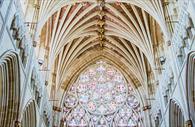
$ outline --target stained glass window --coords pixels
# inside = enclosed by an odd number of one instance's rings
[[[141,127],[141,118],[139,110],[139,102],[133,94],[133,88],[129,85],[124,77],[117,69],[103,61],[100,61],[93,65],[92,65],[84,71],[66,93],[64,101],[64,126],[73,127]]]

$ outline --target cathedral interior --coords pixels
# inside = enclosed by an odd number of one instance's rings
[[[195,126],[195,0],[0,0],[0,127],[191,127]]]

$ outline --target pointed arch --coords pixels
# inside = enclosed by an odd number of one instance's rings
[[[20,75],[19,62],[17,53],[16,53],[12,51],[7,51],[2,55],[0,57],[0,119],[1,127],[10,127],[14,126],[17,121],[19,112],[20,98]]]
[[[170,127],[185,127],[184,116],[183,111],[180,106],[175,100],[171,99],[170,101],[169,108],[169,123]]]
[[[195,75],[195,51],[193,51],[189,53],[187,59],[186,75],[186,95],[188,107],[189,114],[189,118],[191,119],[193,124],[195,124],[195,114],[194,116],[195,108],[195,102],[194,104],[195,98],[195,81],[194,83]]]
[[[135,96],[135,92],[131,84],[127,81],[122,73],[114,66],[108,62],[103,59],[98,59],[100,60],[95,61],[81,71],[75,82],[71,85],[65,93],[64,103],[63,101],[64,109],[64,116],[62,120],[64,120],[66,126],[89,126],[91,121],[94,126],[113,126],[114,123],[118,126],[135,126],[140,127],[142,123],[142,118],[140,114],[140,104]]]
[[[36,113],[35,102],[33,101],[29,101],[25,107],[23,113],[21,123],[21,127],[36,127]]]
[[[124,64],[128,64],[124,60],[117,55],[112,55],[115,53],[110,53],[102,50],[101,54],[100,52],[99,54],[98,51],[96,51],[86,54],[85,55],[78,59],[78,61],[73,62],[72,65],[76,65],[71,67],[66,71],[66,75],[63,76],[67,78],[64,78],[62,83],[63,85],[59,88],[63,88],[63,95],[58,95],[58,97],[61,97],[57,99],[61,100],[60,105],[61,107],[62,105],[62,98],[64,98],[65,94],[65,92],[76,79],[76,77],[78,77],[81,72],[89,66],[93,64],[97,61],[99,60],[103,60],[111,64],[117,68],[124,76],[129,82],[136,91],[138,96],[139,96],[139,100],[142,107],[143,106],[146,104],[146,101],[144,97],[146,93],[144,91],[144,83],[141,79],[137,78],[139,77],[138,74],[136,76],[132,70],[131,72],[131,67],[129,67]],[[60,92],[59,94],[61,94]],[[138,88],[139,87],[141,88]]]

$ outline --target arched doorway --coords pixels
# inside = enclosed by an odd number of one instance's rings
[[[193,51],[194,52],[190,52],[188,55],[187,61],[186,76],[186,90],[187,96],[186,94],[187,100],[189,113],[189,117],[192,121],[193,125],[195,124],[195,114],[194,116],[195,108],[195,81],[194,83],[195,79],[194,81],[195,77],[195,52]]]
[[[19,63],[17,54],[11,51],[9,51],[0,56],[0,126],[3,127],[11,127],[15,126],[15,123],[17,123],[18,115],[20,100],[20,78]]]
[[[24,109],[21,122],[21,127],[36,127],[36,110],[34,101],[32,101],[28,103]]]
[[[179,105],[173,100],[171,100],[169,106],[170,106],[169,109],[169,126],[172,127],[185,127],[185,125],[184,116],[182,111]]]

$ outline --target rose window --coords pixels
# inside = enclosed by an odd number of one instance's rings
[[[65,106],[64,111],[65,126],[86,126],[86,127],[90,126],[94,127],[99,126],[103,127],[124,126],[138,126],[140,119],[140,114],[133,109],[139,108],[139,102],[134,95],[130,94],[133,91],[131,86],[128,85],[124,77],[117,69],[110,65],[104,62],[100,61],[86,69],[79,77],[76,82],[72,85],[68,91],[65,96],[64,105]]]

